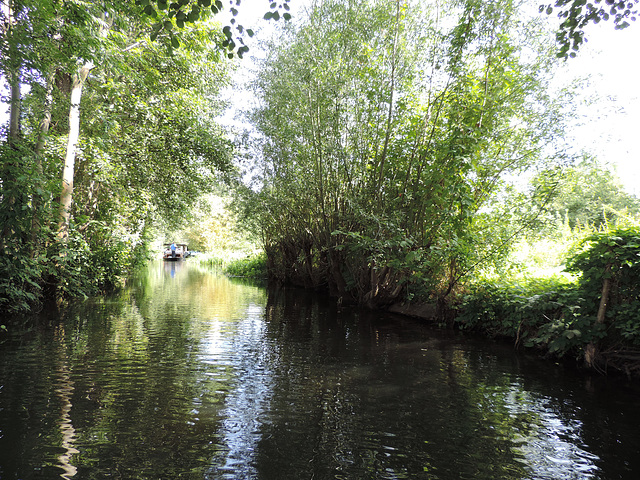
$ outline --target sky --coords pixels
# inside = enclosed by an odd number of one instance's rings
[[[582,98],[577,107],[583,125],[574,127],[568,134],[575,149],[584,149],[596,155],[600,162],[614,168],[628,192],[640,196],[640,81],[640,64],[637,60],[637,48],[640,44],[640,25],[634,24],[623,30],[616,30],[610,21],[587,26],[586,33],[588,42],[582,46],[576,58],[569,59],[564,74],[569,82],[574,77],[590,77],[587,87],[582,91]],[[242,0],[238,21],[246,27],[256,29],[256,37],[266,34],[274,29],[262,17],[267,10],[270,0]],[[298,15],[308,0],[290,0],[293,15]],[[7,124],[6,103],[0,106],[0,123]],[[252,50],[243,62],[257,53],[257,42],[250,41]],[[586,99],[594,95],[599,98],[595,104],[586,105]],[[6,85],[2,82],[0,94],[6,99]]]
[[[625,30],[615,30],[611,22],[602,22],[586,31],[589,41],[580,51],[577,57],[569,60],[570,73],[577,76],[591,75],[585,95],[596,94],[600,99],[595,105],[580,107],[578,111],[583,115],[586,124],[572,132],[577,144],[594,152],[599,160],[614,166],[627,191],[640,196],[640,84],[638,80],[640,76],[640,63],[637,56],[637,49],[640,44],[640,24],[633,24]]]

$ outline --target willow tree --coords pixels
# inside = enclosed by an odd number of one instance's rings
[[[514,230],[490,215],[506,174],[518,174],[537,162],[552,161],[542,154],[542,147],[561,132],[560,106],[546,93],[554,56],[548,41],[534,21],[523,22],[513,1],[487,2],[476,0],[422,4],[415,2],[364,1],[327,1],[319,3],[300,27],[289,29],[281,42],[272,46],[255,86],[263,104],[253,114],[263,138],[264,174],[259,212],[265,244],[273,274],[281,280],[316,286],[328,286],[337,296],[373,306],[394,302],[417,287],[442,303],[465,275],[505,244]]]

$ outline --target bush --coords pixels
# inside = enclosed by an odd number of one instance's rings
[[[637,350],[640,345],[640,227],[622,227],[605,232],[595,233],[585,238],[575,253],[571,255],[567,263],[567,271],[580,275],[576,282],[571,282],[561,277],[515,281],[487,281],[470,286],[458,307],[456,322],[461,328],[478,330],[491,335],[515,338],[516,344],[540,347],[557,356],[571,354],[581,358],[587,345],[597,345],[601,353],[608,352],[608,363],[616,354]],[[599,308],[603,294],[607,295],[606,312]]]
[[[517,344],[522,343],[528,346],[547,344],[555,339],[544,331],[547,325],[565,322],[565,318],[573,317],[574,312],[579,311],[579,298],[575,284],[562,277],[553,277],[538,279],[528,279],[520,281],[497,281],[473,285],[462,298],[455,321],[460,328],[478,330],[490,335],[514,338]],[[563,354],[576,345],[566,345],[558,353]],[[545,334],[545,340],[541,340],[541,334]]]
[[[585,299],[585,312],[595,318],[599,314],[604,316],[597,321],[607,326],[608,343],[621,342],[640,347],[640,226],[617,228],[609,231],[596,233],[586,238],[576,253],[572,255],[567,264],[567,270],[581,274],[579,282],[581,292]],[[606,310],[599,311],[600,301],[603,294],[607,295]]]
[[[264,253],[257,255],[251,256],[244,258],[235,260],[229,263],[224,270],[227,275],[233,276],[255,278],[267,278],[267,263],[266,256]]]
[[[42,270],[42,266],[38,259],[33,259],[25,255],[2,255],[0,258],[0,312],[19,313],[27,312],[40,298],[42,289],[41,284]]]

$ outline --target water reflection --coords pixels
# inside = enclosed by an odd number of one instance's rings
[[[71,462],[72,456],[81,452],[74,447],[76,438],[75,430],[71,421],[70,412],[72,408],[72,398],[74,391],[74,384],[70,377],[70,373],[67,354],[64,350],[65,340],[64,338],[65,334],[64,327],[60,325],[55,330],[55,339],[59,346],[59,354],[56,359],[58,363],[57,368],[57,387],[55,391],[61,403],[60,417],[58,421],[58,425],[62,441],[61,444],[63,450],[58,458],[58,465],[63,471],[61,477],[68,480],[76,475],[77,469]]]
[[[640,470],[636,390],[609,386],[584,388],[576,374],[539,360],[449,332],[433,331],[409,319],[341,309],[319,297],[295,290],[272,290],[219,277],[193,267],[187,262],[153,263],[148,273],[132,282],[132,288],[114,298],[96,299],[74,307],[61,322],[46,324],[0,347],[0,478],[48,478],[327,479],[614,479],[635,478]]]
[[[215,369],[222,365],[232,365],[234,381],[229,386],[231,390],[226,398],[221,421],[219,435],[220,441],[212,461],[212,466],[206,478],[256,478],[255,456],[261,437],[261,428],[265,421],[265,414],[269,412],[273,373],[269,365],[270,361],[265,330],[263,307],[259,305],[248,305],[244,319],[238,323],[235,337],[230,338],[221,336],[219,331],[214,332],[203,345],[202,361]]]
[[[173,279],[181,270],[186,263],[182,261],[165,261],[162,263],[165,276]]]

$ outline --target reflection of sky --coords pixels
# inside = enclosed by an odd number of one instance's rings
[[[523,461],[531,472],[533,478],[555,480],[578,480],[598,478],[598,468],[595,463],[599,458],[585,450],[581,445],[586,448],[581,438],[582,422],[575,418],[565,419],[560,417],[553,407],[549,405],[550,399],[541,398],[524,390],[521,385],[513,385],[504,397],[504,403],[513,419],[524,419],[520,428],[516,428],[520,434],[515,440],[518,445],[515,450],[523,457]]]
[[[269,410],[273,374],[270,370],[264,348],[266,344],[263,306],[252,304],[246,309],[246,317],[222,326],[220,322],[215,322],[212,329],[202,345],[200,361],[213,373],[221,368],[231,369],[227,378],[229,383],[224,408],[220,413],[221,419],[218,437],[218,451],[212,460],[212,465],[209,473],[212,478],[251,478],[257,475],[254,458],[261,437],[260,430],[263,414]],[[233,332],[225,331],[232,328]]]

